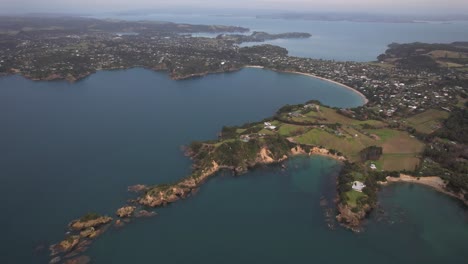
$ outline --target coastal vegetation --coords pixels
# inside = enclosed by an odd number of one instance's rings
[[[191,175],[175,183],[150,186],[136,201],[142,205],[154,207],[166,205],[189,195],[200,187],[203,182],[220,170],[229,170],[236,174],[240,174],[260,164],[278,163],[293,155],[325,155],[344,162],[342,171],[338,177],[337,188],[339,200],[338,206],[340,213],[337,218],[348,227],[358,231],[362,219],[377,205],[377,193],[379,189],[379,182],[385,182],[388,176],[398,177],[402,173],[412,172],[417,175],[423,159],[425,143],[411,134],[403,127],[395,126],[382,120],[359,120],[355,118],[354,109],[336,109],[325,106],[316,101],[310,101],[303,104],[285,106],[279,109],[273,117],[265,119],[261,122],[250,123],[240,126],[223,127],[217,140],[190,143],[185,153],[193,159],[193,171]],[[365,187],[356,190],[352,187],[357,181]]]
[[[442,137],[449,126],[456,135],[463,135],[464,124],[454,127],[454,123],[458,124],[466,116],[457,112],[451,113],[445,121],[440,118],[447,115],[431,109],[419,114],[420,119],[424,118],[423,122],[440,122],[443,126],[422,140],[410,133],[423,133],[404,125],[418,123],[418,117],[409,117],[401,126],[384,120],[357,119],[356,109],[338,109],[325,106],[317,101],[310,101],[303,104],[283,106],[272,117],[239,126],[223,126],[217,140],[195,141],[185,148],[185,154],[193,160],[192,174],[176,182],[147,186],[140,185],[131,189],[140,193],[138,198],[133,201],[134,206],[125,206],[117,210],[117,215],[127,220],[132,216],[137,207],[156,207],[165,206],[196,193],[204,182],[221,170],[232,171],[233,174],[239,175],[256,166],[281,162],[294,155],[323,155],[342,162],[342,169],[337,180],[337,206],[338,212],[336,219],[346,227],[358,232],[362,227],[362,221],[378,204],[377,194],[383,182],[407,181],[431,185],[432,181],[417,181],[406,174],[422,177],[439,175],[444,179],[443,183],[435,181],[439,189],[461,199],[467,199],[466,162],[464,158],[466,148]],[[83,237],[94,238],[103,218],[96,214],[90,213],[71,223],[71,228],[78,222],[84,222],[73,230],[86,230],[79,233]],[[116,226],[122,226],[122,221],[117,219]],[[144,210],[139,210],[146,215],[154,215]],[[431,118],[427,117],[431,113],[438,113]],[[110,218],[104,218],[106,224]]]
[[[251,35],[221,35],[214,39],[193,37],[187,34],[198,32],[247,32],[246,28],[219,26],[201,26],[170,23],[122,22],[76,19],[68,23],[59,19],[63,25],[58,29],[53,26],[54,21],[47,19],[40,21],[27,17],[13,23],[7,18],[0,18],[0,31],[0,74],[21,74],[33,80],[48,80],[63,79],[75,81],[101,69],[118,69],[138,67],[167,71],[173,79],[179,80],[214,73],[235,71],[247,66],[262,67],[271,70],[305,74],[334,82],[363,96],[366,105],[352,109],[340,109],[326,106],[317,101],[282,107],[270,118],[240,126],[224,126],[217,139],[193,142],[184,151],[193,161],[191,173],[179,181],[148,186],[139,185],[129,189],[139,193],[137,198],[117,211],[117,226],[133,217],[155,215],[141,208],[165,206],[197,192],[204,182],[222,169],[239,175],[257,166],[281,162],[294,155],[323,155],[344,163],[337,181],[337,219],[347,227],[357,231],[366,215],[377,206],[377,191],[384,182],[403,181],[430,184],[428,180],[418,179],[434,177],[438,189],[462,200],[468,199],[467,130],[468,118],[466,106],[468,96],[467,43],[435,44],[414,43],[390,45],[388,50],[373,63],[340,62],[288,56],[288,51],[281,47],[270,45],[239,47],[241,41],[260,41],[281,37],[309,37],[302,33],[270,34],[256,31]],[[76,249],[85,248],[89,240],[105,231],[112,218],[94,213],[89,213],[69,223],[70,235],[50,249],[55,254],[64,254]]]
[[[388,62],[392,64],[396,64],[400,67],[411,68],[417,68],[422,70],[426,69],[433,70],[441,67],[454,68],[462,71],[466,70],[468,63],[468,42],[456,42],[448,44],[429,44],[416,42],[418,43],[413,43],[403,44],[393,43],[389,45],[389,49],[383,54],[378,57],[378,60]]]
[[[413,128],[420,133],[429,134],[433,132],[442,127],[442,122],[449,117],[449,112],[441,110],[430,109],[430,110],[420,113],[403,120],[407,125]]]
[[[294,38],[310,38],[312,35],[308,33],[293,32],[276,34],[271,34],[264,32],[253,31],[251,35],[233,34],[220,34],[215,38],[228,41],[232,41],[234,43],[239,44],[245,42],[263,42],[269,40],[281,39]]]
[[[99,215],[99,214],[92,212],[86,214],[81,217],[80,217],[79,221],[82,222],[86,222],[97,219],[102,216]]]

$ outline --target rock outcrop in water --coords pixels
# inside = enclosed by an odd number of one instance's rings
[[[134,211],[135,211],[136,207],[134,206],[125,206],[120,208],[119,208],[116,213],[117,216],[121,218],[130,217],[132,216]]]
[[[251,160],[244,159],[235,164],[220,164],[222,160],[208,162],[204,159],[199,159],[200,152],[203,152],[207,149],[198,148],[187,151],[195,161],[194,167],[198,169],[190,176],[172,185],[159,185],[150,187],[146,193],[137,200],[138,203],[145,206],[156,207],[167,205],[187,196],[195,191],[204,181],[217,172],[222,169],[232,170],[234,173],[239,174],[246,172],[248,167],[252,167],[261,164],[279,163],[287,159],[289,157],[284,153],[280,154],[278,149],[274,154],[268,147],[264,146],[259,148],[256,154],[251,156]],[[214,152],[216,150],[212,149],[210,151]],[[234,153],[231,155],[236,155],[239,153]],[[204,166],[199,164],[209,164]],[[213,152],[212,155],[216,156]],[[205,147],[209,149],[211,147]]]
[[[147,190],[147,186],[146,185],[138,184],[137,185],[129,186],[128,189],[129,192],[136,192],[136,193],[140,192],[145,191]]]
[[[69,223],[69,231],[67,237],[59,243],[51,245],[49,248],[51,253],[50,255],[54,257],[51,261],[51,263],[57,263],[61,261],[61,259],[68,259],[63,263],[89,263],[87,262],[83,262],[83,258],[80,257],[72,259],[83,252],[86,251],[91,242],[91,240],[97,237],[107,230],[112,219],[111,217],[103,216],[93,213],[89,213]]]
[[[365,205],[364,207],[359,209],[360,210],[354,211],[349,205],[339,204],[338,205],[338,210],[339,214],[335,218],[346,227],[356,232],[359,232],[362,224],[362,220],[366,217],[367,213],[372,209],[369,205]]]
[[[57,244],[53,245],[50,247],[51,255],[52,256],[56,255],[60,253],[65,253],[70,251],[77,246],[80,240],[80,236],[78,235],[74,235],[70,236],[65,239]]]
[[[141,210],[137,212],[136,211],[135,216],[136,218],[149,217],[151,217],[157,215],[157,213],[155,212],[145,210]]]
[[[110,217],[106,216],[100,216],[96,214],[88,214],[77,220],[73,220],[69,225],[70,229],[77,231],[78,231],[92,227],[95,228],[108,223],[114,220]]]
[[[211,166],[206,168],[202,170],[199,177],[193,177],[191,176],[184,179],[179,182],[172,185],[159,185],[152,187],[142,196],[137,200],[138,203],[145,206],[153,207],[157,207],[169,204],[178,200],[185,197],[191,193],[191,191],[197,187],[210,176],[217,172],[221,168],[215,161],[212,161]]]

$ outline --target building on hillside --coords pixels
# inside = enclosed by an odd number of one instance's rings
[[[241,135],[240,138],[241,141],[245,142],[249,142],[250,140],[250,136],[248,135]]]
[[[352,189],[359,192],[362,192],[362,189],[367,186],[363,183],[359,181],[354,181],[352,185]]]

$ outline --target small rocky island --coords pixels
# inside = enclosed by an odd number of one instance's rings
[[[70,263],[78,258],[83,264],[90,260],[83,253],[94,239],[110,228],[122,228],[136,218],[156,215],[150,208],[165,206],[196,193],[205,181],[223,169],[239,175],[262,164],[280,163],[295,155],[323,155],[342,162],[342,170],[337,182],[336,194],[337,220],[354,231],[361,231],[362,221],[377,205],[377,193],[381,186],[393,182],[409,182],[424,184],[454,197],[466,203],[468,199],[467,160],[468,132],[468,43],[432,44],[418,43],[394,44],[374,62],[365,63],[331,61],[290,56],[285,48],[271,45],[240,47],[241,42],[258,42],[281,38],[309,38],[309,33],[272,34],[254,31],[251,35],[224,34],[214,38],[193,37],[189,34],[200,32],[223,33],[249,32],[246,28],[222,26],[210,26],[169,23],[110,21],[82,18],[64,18],[0,17],[0,75],[19,74],[33,80],[59,80],[77,81],[99,70],[139,67],[168,72],[172,79],[179,80],[213,73],[230,72],[253,66],[281,72],[294,72],[332,81],[361,94],[368,102],[363,106],[351,109],[339,109],[326,106],[316,101],[282,107],[272,116],[261,121],[238,126],[224,126],[218,139],[192,143],[186,147],[185,154],[193,160],[193,169],[190,175],[175,182],[152,185],[136,185],[128,188],[138,195],[115,211],[118,219],[91,213],[69,223],[67,234],[62,241],[50,247],[52,263],[63,261]]]
[[[65,238],[57,244],[54,244],[49,247],[51,259],[50,263],[64,263],[68,264],[79,263],[89,263],[90,259],[88,256],[82,255],[88,248],[92,241],[100,236],[110,228],[111,228],[113,222],[115,228],[120,228],[130,222],[130,218],[135,217],[139,218],[144,217],[150,217],[156,215],[156,212],[147,211],[142,209],[135,213],[136,206],[124,206],[115,211],[119,219],[115,220],[111,217],[97,214],[98,213],[87,213],[78,219],[71,221],[68,225],[68,231]]]
[[[297,105],[287,105],[279,109],[275,115],[260,122],[247,123],[241,126],[223,127],[217,140],[192,142],[185,150],[185,154],[193,160],[193,169],[190,175],[176,182],[149,186],[140,184],[128,187],[129,191],[138,193],[138,197],[115,212],[119,218],[113,226],[119,228],[130,222],[130,218],[152,216],[156,214],[146,209],[165,206],[195,194],[207,179],[214,176],[221,170],[230,171],[235,175],[240,175],[260,165],[280,163],[295,155],[322,155],[336,160],[342,163],[342,169],[337,181],[336,195],[337,221],[345,227],[357,232],[362,231],[362,221],[378,205],[377,196],[378,190],[389,182],[405,181],[428,185],[439,191],[446,193],[468,204],[467,194],[464,189],[454,187],[456,183],[433,176],[431,170],[419,165],[424,154],[425,143],[410,132],[383,119],[373,119],[357,118],[357,113],[352,110],[333,108],[323,105],[316,100]],[[92,214],[88,214],[79,219],[72,221],[69,225],[71,233],[61,242],[50,247],[54,260],[72,257],[84,251],[91,241],[107,229],[113,218]],[[430,176],[431,181],[420,180],[426,176]],[[434,177],[439,184],[433,185]],[[391,162],[386,161],[390,156]]]
[[[58,243],[50,246],[51,256],[52,258],[51,263],[57,263],[64,259],[71,262],[75,257],[86,251],[92,240],[99,236],[108,229],[110,223],[113,219],[107,216],[103,216],[95,213],[89,213],[69,223],[69,230],[65,239]]]

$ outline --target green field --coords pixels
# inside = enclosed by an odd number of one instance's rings
[[[413,170],[418,166],[420,162],[420,158],[415,154],[411,153],[413,154],[385,154],[375,163],[378,169],[380,168],[383,170],[392,171],[409,170]]]
[[[288,137],[293,136],[299,134],[305,133],[308,128],[308,127],[296,125],[287,124],[283,124],[279,127],[278,132],[280,135]]]
[[[294,106],[280,114],[278,119],[269,122],[278,128],[274,130],[266,129],[263,123],[254,124],[250,127],[237,128],[235,131],[237,135],[248,134],[253,138],[277,134],[283,137],[289,138],[292,142],[312,146],[319,146],[340,152],[352,162],[360,161],[360,151],[371,146],[380,146],[383,150],[383,154],[379,160],[375,162],[378,170],[414,170],[419,163],[419,157],[424,147],[423,143],[407,132],[389,128],[385,122],[374,120],[362,121],[350,118],[339,113],[334,109],[322,106],[311,109],[306,109],[301,106]],[[413,124],[420,129],[431,127],[433,123],[447,116],[446,112],[435,110],[430,110],[408,119],[404,122]],[[362,124],[372,125],[373,129],[369,129]]]
[[[306,113],[304,113],[299,116],[295,116],[291,117],[286,113],[282,114],[281,117],[286,120],[290,120],[296,122],[306,123],[327,124],[334,124],[338,123],[344,125],[361,125],[366,124],[371,125],[375,127],[381,127],[385,126],[385,123],[380,121],[374,120],[368,120],[362,121],[350,118],[337,112],[337,110],[328,107],[320,106],[318,111],[314,110],[310,110]]]
[[[443,120],[448,118],[449,114],[448,112],[440,110],[431,109],[416,115],[404,120],[407,125],[413,127],[417,131],[421,133],[429,134],[440,128]]]
[[[468,58],[468,54],[464,52],[458,52],[443,50],[435,50],[430,52],[427,54],[430,55],[435,59],[444,58],[458,59],[461,58]]]
[[[358,156],[359,152],[366,147],[371,145],[370,143],[371,139],[366,139],[365,140],[366,136],[362,135],[356,138],[345,135],[338,135],[332,132],[319,128],[315,128],[295,138],[295,141],[302,144],[318,146],[322,146],[329,149],[333,149],[337,150],[341,152],[351,160],[358,160]]]
[[[424,149],[424,144],[406,132],[387,128],[381,129],[365,130],[363,131],[377,136],[373,138],[362,133],[350,126],[341,128],[334,133],[331,129],[314,128],[301,135],[294,138],[295,142],[302,144],[318,146],[322,146],[329,149],[334,149],[342,153],[352,161],[359,161],[359,152],[363,149],[370,146],[381,146],[383,149],[383,155],[376,165],[379,169],[390,170],[413,170],[419,162],[418,154]]]
[[[366,195],[364,193],[353,190],[346,192],[347,197],[348,199],[347,203],[352,207],[356,207],[357,205],[357,199],[361,197],[365,197]]]

